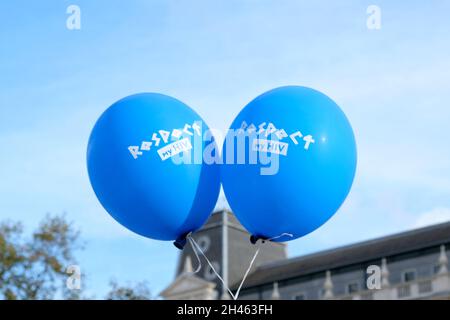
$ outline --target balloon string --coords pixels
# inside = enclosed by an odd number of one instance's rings
[[[207,262],[211,269],[222,283],[234,300],[238,299],[237,298],[228,287],[223,279],[220,275],[215,269],[214,267],[205,254],[201,249],[199,246],[191,236],[190,235],[186,238],[189,240],[194,251],[195,252],[197,251],[201,253]]]
[[[237,290],[235,295],[234,300],[237,300],[238,297],[241,289],[247,276],[250,271],[257,256],[260,250],[259,246],[255,253],[252,259],[248,268],[245,273],[243,278]]]
[[[195,254],[199,264],[197,268],[193,273],[197,273],[201,267],[201,261],[198,252],[200,252],[203,256],[212,270],[221,282],[233,299],[233,300],[237,300],[239,296],[242,287],[258,255],[261,248],[259,246],[254,255],[251,261],[235,294],[232,292],[218,272],[217,272],[212,264],[203,251],[190,234],[187,237],[190,243]],[[270,241],[284,236],[288,236],[293,237],[293,235],[289,233],[283,233],[278,236],[273,237],[265,240]]]
[[[293,236],[293,234],[289,233],[283,233],[279,235],[268,239],[266,240],[269,241],[280,238],[284,236],[294,237]]]
[[[195,248],[192,242],[190,234],[189,236],[188,234],[187,239],[190,240],[190,245],[191,243],[192,248],[197,260],[197,266],[196,270],[192,272],[188,272],[187,274],[194,274],[198,273],[201,269],[202,265],[201,260],[198,254],[197,250],[195,250]]]

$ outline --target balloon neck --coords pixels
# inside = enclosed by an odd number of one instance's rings
[[[262,243],[266,243],[264,242],[268,240],[268,238],[260,236],[251,235],[250,238],[250,242],[254,245],[256,244],[258,240],[262,240]]]
[[[186,245],[187,241],[187,237],[192,233],[190,232],[189,232],[182,235],[173,242],[174,246],[180,250],[183,250],[185,245]]]

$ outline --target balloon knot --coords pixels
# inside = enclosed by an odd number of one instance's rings
[[[268,238],[260,236],[251,235],[250,238],[250,242],[254,245],[256,244],[258,240],[262,240],[262,243],[265,243],[266,240],[268,240]]]
[[[186,245],[187,241],[187,237],[191,235],[192,232],[188,232],[183,234],[173,242],[174,246],[180,250],[183,250],[185,245]]]

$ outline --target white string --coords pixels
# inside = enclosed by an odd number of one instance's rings
[[[280,238],[284,236],[294,237],[293,236],[293,234],[289,233],[283,233],[279,235],[268,239],[266,240],[269,241]]]
[[[197,267],[195,271],[187,273],[188,274],[194,274],[198,273],[201,269],[202,264],[201,261],[201,260],[197,252],[191,242],[191,245],[194,253],[197,259]],[[186,237],[190,240],[191,238],[190,234]]]
[[[198,261],[199,265],[194,273],[196,273],[200,270],[201,266],[201,261],[199,257],[198,252],[200,252],[203,256],[207,262],[211,269],[222,283],[229,293],[233,299],[233,300],[237,300],[239,296],[240,291],[258,255],[260,250],[259,245],[251,261],[235,294],[231,291],[223,279],[206,256],[205,254],[190,234],[187,237],[190,243]],[[293,237],[293,235],[289,233],[282,233],[281,235],[266,239],[263,241],[270,241],[284,236],[288,236]]]
[[[241,289],[247,276],[250,271],[253,264],[260,250],[260,248],[258,248],[255,253],[252,259],[248,268],[245,273],[243,278],[236,292],[234,300],[237,300],[238,297]]]
[[[209,260],[199,246],[191,236],[190,235],[186,238],[189,240],[194,251],[194,252],[198,250],[203,256],[209,265],[211,269],[219,279],[230,294],[232,296],[235,301],[236,299],[236,298],[232,292],[225,283],[225,282],[223,279],[215,269],[211,262]]]

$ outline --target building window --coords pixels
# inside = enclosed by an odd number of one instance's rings
[[[407,282],[415,281],[416,279],[416,270],[412,269],[408,270],[407,270],[402,273],[402,281],[406,283]]]
[[[325,295],[326,290],[324,288],[320,288],[319,291],[318,296],[319,294],[319,299],[322,299]]]
[[[419,283],[419,293],[422,294],[432,292],[432,281],[430,280],[425,280],[420,282]]]
[[[294,300],[306,300],[306,294],[304,293],[299,293],[295,294],[292,298]]]
[[[360,291],[359,288],[359,283],[355,282],[353,282],[346,285],[348,286],[346,288],[347,294],[352,294],[357,292]]]
[[[437,264],[433,266],[433,273],[434,275],[439,273],[440,267],[441,266]]]
[[[411,289],[409,284],[405,284],[397,287],[397,292],[398,298],[405,298],[410,296],[411,294]]]

